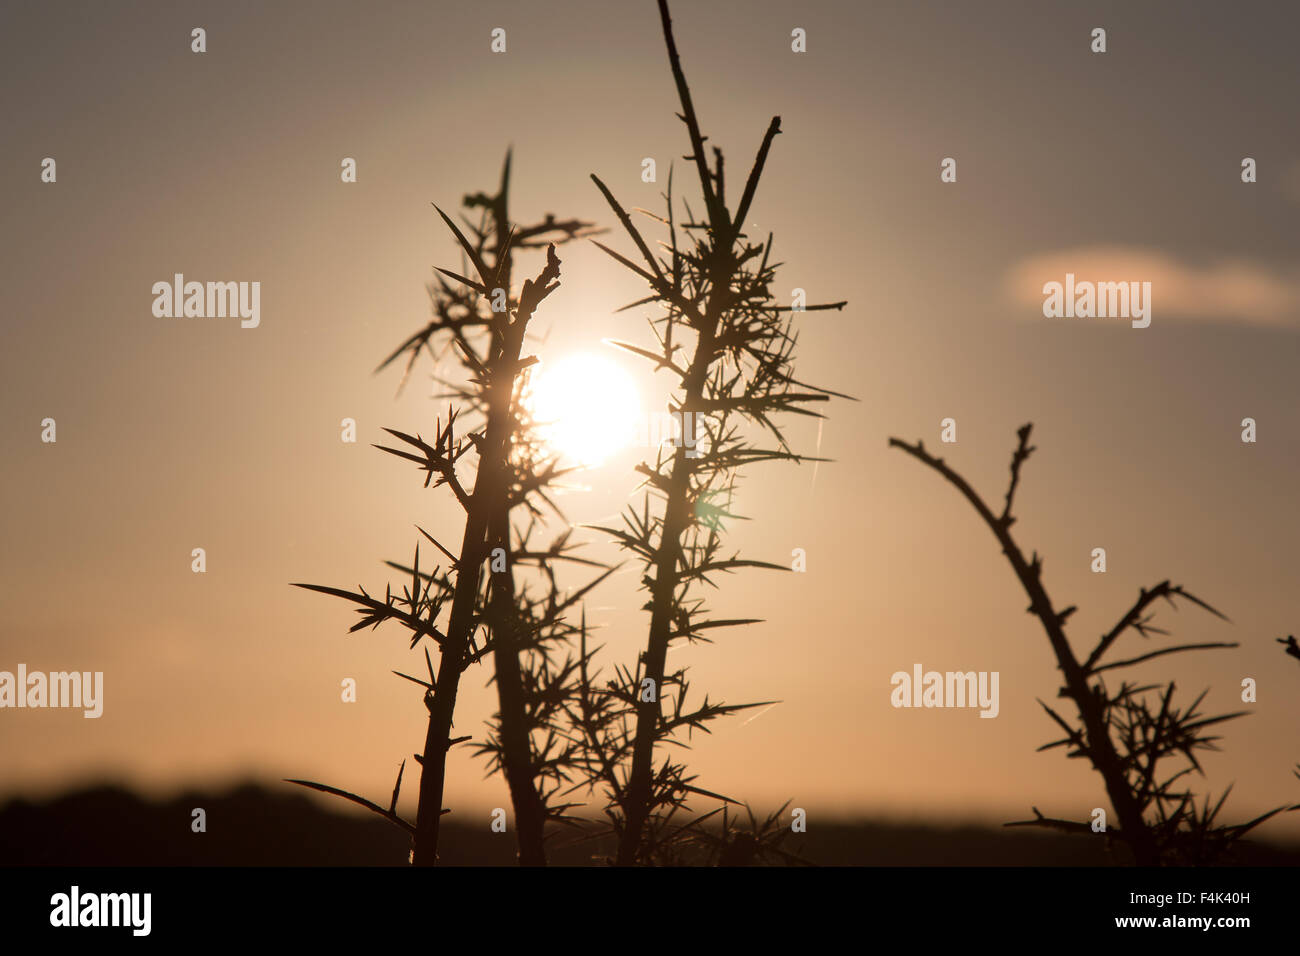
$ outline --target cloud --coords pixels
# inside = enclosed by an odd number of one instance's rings
[[[1045,282],[1063,282],[1066,273],[1074,273],[1076,282],[1150,282],[1153,323],[1163,319],[1281,327],[1300,327],[1300,273],[1281,273],[1243,259],[1222,259],[1203,265],[1188,264],[1165,252],[1150,247],[1117,245],[1092,245],[1029,256],[1007,270],[1004,287],[1012,300],[1041,318]]]

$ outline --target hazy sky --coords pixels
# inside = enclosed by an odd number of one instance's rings
[[[1037,447],[1019,491],[1018,541],[1046,556],[1045,583],[1058,606],[1079,605],[1068,632],[1085,649],[1131,605],[1139,587],[1172,578],[1225,611],[1229,626],[1191,608],[1159,610],[1177,640],[1241,642],[1241,648],[1143,664],[1133,675],[1208,694],[1210,711],[1248,709],[1204,762],[1215,794],[1233,780],[1232,819],[1300,798],[1300,666],[1274,640],[1300,630],[1295,549],[1300,538],[1300,148],[1297,7],[1283,3],[676,3],[677,39],[706,134],[726,151],[735,190],[772,115],[783,118],[751,220],[775,235],[779,294],[851,304],[801,318],[799,377],[857,397],[830,405],[819,448],[833,464],[755,467],[744,475],[733,542],[747,557],[785,562],[805,548],[807,573],[742,572],[709,598],[721,614],[766,620],[685,650],[695,686],[727,701],[781,699],[762,716],[718,722],[688,760],[700,783],[771,809],[788,799],[815,810],[1019,820],[1030,809],[1083,820],[1105,797],[1083,763],[1034,749],[1055,735],[1035,699],[1052,700],[1060,683],[1048,645],[994,539],[952,487],[886,443],[894,435],[939,446],[940,419],[955,418],[958,442],[941,452],[992,501],[1000,501],[1017,426],[1033,420]],[[516,215],[531,221],[547,212],[613,223],[588,174],[597,172],[626,204],[655,208],[673,158],[681,193],[691,174],[654,2],[5,4],[0,15],[3,211],[0,667],[105,672],[104,717],[89,721],[76,711],[0,711],[0,787],[38,793],[103,774],[162,789],[241,777],[312,777],[381,798],[425,731],[419,691],[389,672],[418,665],[400,630],[346,634],[355,616],[345,603],[288,587],[290,580],[383,590],[386,559],[409,560],[419,525],[455,538],[458,516],[415,469],[370,448],[384,427],[433,431],[428,364],[396,399],[397,374],[371,370],[427,317],[430,268],[459,260],[433,208],[495,185],[506,147],[514,145]],[[629,371],[647,407],[661,407],[669,384],[600,340],[651,341],[643,310],[612,314],[644,290],[604,254],[586,244],[562,249],[563,285],[537,315],[543,359],[603,351]],[[1152,323],[1043,317],[1040,286],[1067,273],[1152,282]],[[1000,715],[890,707],[890,675],[919,663],[928,669],[1000,672]],[[151,286],[180,272],[190,279],[261,282],[261,321],[155,318]],[[647,625],[632,573],[596,593],[589,607],[613,662],[631,663]],[[638,497],[629,449],[561,499],[574,523],[604,522]],[[504,786],[462,747],[452,759],[446,800],[454,809],[508,805]],[[479,737],[496,700],[485,664],[464,679],[457,727]],[[811,453],[819,430],[798,425],[791,436]],[[1258,680],[1258,703],[1240,704],[1241,678]],[[642,158],[657,158],[660,183],[641,182]],[[340,442],[341,418],[358,421],[359,442]],[[342,158],[357,159],[358,182],[340,183]],[[1089,572],[1094,547],[1108,551],[1108,573]],[[358,703],[339,701],[344,677],[358,680]],[[207,29],[207,53],[191,53],[191,28]],[[489,52],[492,28],[507,30],[507,53]],[[1241,182],[1242,157],[1258,161],[1258,183]],[[1107,53],[1090,52],[1092,28],[1107,29]],[[43,418],[57,419],[57,444],[40,442]],[[1242,418],[1258,422],[1258,443],[1240,441]],[[942,158],[957,159],[957,182],[940,182]],[[190,572],[194,547],[207,549],[207,573]],[[790,51],[793,28],[807,30],[807,53]],[[43,158],[57,160],[57,183],[41,182]]]

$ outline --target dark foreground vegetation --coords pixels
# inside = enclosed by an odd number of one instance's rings
[[[80,790],[42,801],[10,800],[0,808],[0,865],[327,866],[406,865],[410,838],[377,816],[336,811],[301,793],[248,784],[224,792],[185,793],[163,801],[150,801],[125,788],[104,785]],[[814,865],[961,866],[1107,866],[1121,861],[1109,858],[1103,838],[983,826],[924,825],[846,820],[811,824],[807,833],[792,835],[785,849]],[[517,850],[513,833],[492,833],[487,826],[455,822],[448,816],[439,850],[439,864],[458,866],[516,866]],[[1276,845],[1250,839],[1237,846],[1237,862],[1244,865],[1293,866],[1300,864],[1300,845]],[[574,846],[566,836],[549,852],[554,865],[600,865],[617,850],[613,840]],[[192,808],[207,810],[207,833],[190,832]]]

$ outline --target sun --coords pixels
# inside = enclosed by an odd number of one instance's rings
[[[610,358],[590,353],[580,353],[543,364],[531,375],[526,400],[538,428],[539,435],[567,464],[590,468],[602,464],[617,452],[631,443],[641,411],[637,389],[625,370]]]

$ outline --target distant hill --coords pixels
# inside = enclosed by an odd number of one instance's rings
[[[292,786],[272,787],[250,783],[222,793],[187,793],[163,802],[150,801],[122,787],[102,786],[78,790],[41,803],[15,798],[0,808],[0,865],[140,865],[253,866],[405,865],[410,847],[407,836],[380,818],[327,809]],[[793,836],[785,848],[814,863],[825,865],[1058,865],[1087,866],[1111,864],[1103,840],[1016,829],[812,821],[807,833]],[[493,834],[488,827],[453,822],[454,813],[444,821],[439,860],[446,865],[513,865],[515,852],[512,834]],[[564,832],[557,836],[551,858],[556,864],[579,865],[597,863],[612,849],[590,843],[574,847],[572,836]],[[1300,848],[1248,843],[1239,855],[1240,864],[1300,866]],[[191,810],[197,806],[207,811],[207,833],[191,832]]]

